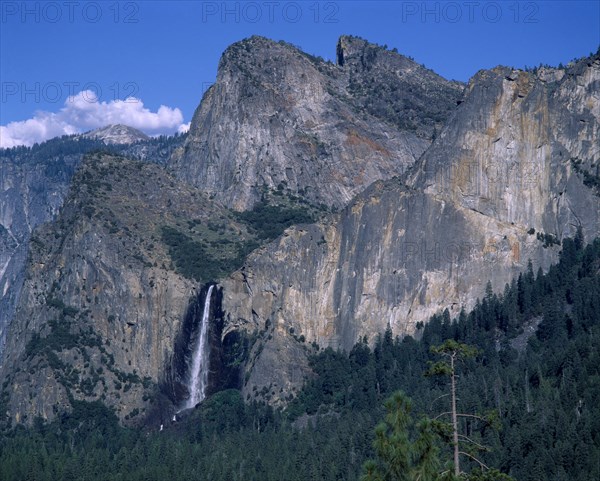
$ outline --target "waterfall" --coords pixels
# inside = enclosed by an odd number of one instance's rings
[[[182,409],[190,409],[205,398],[205,393],[208,381],[210,343],[208,334],[210,317],[211,297],[214,285],[211,285],[208,290],[205,299],[201,322],[192,354],[191,364],[187,378],[187,384],[189,392],[189,397],[186,401]]]

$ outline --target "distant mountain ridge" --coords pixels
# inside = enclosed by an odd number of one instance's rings
[[[150,137],[139,130],[129,126],[121,124],[111,124],[104,127],[93,130],[82,134],[82,137],[101,139],[106,145],[117,144],[129,144],[141,141],[148,140]]]

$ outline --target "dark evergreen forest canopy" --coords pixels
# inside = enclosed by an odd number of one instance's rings
[[[600,480],[600,238],[584,247],[580,236],[563,241],[560,262],[545,274],[530,268],[497,295],[489,288],[474,310],[452,319],[447,311],[428,320],[415,337],[394,338],[389,330],[372,347],[360,342],[348,354],[325,348],[311,359],[315,375],[284,412],[254,403],[245,403],[238,390],[221,391],[208,399],[187,417],[161,432],[120,428],[115,415],[100,403],[74,402],[74,412],[49,425],[37,420],[32,430],[4,425],[0,446],[0,479],[5,480],[236,480],[360,480],[364,461],[374,457],[374,426],[384,418],[383,402],[399,389],[412,399],[412,415],[434,417],[448,409],[447,377],[424,377],[430,363],[440,359],[429,349],[449,339],[477,347],[480,354],[458,366],[459,409],[463,412],[495,413],[499,430],[464,419],[460,429],[488,449],[477,454],[486,464],[521,481],[547,480],[586,481]],[[440,439],[439,454],[443,468],[452,459],[451,448]],[[462,461],[461,468],[471,472],[477,465]]]

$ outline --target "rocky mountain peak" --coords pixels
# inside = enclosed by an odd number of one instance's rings
[[[259,37],[252,37],[231,45],[223,54],[215,84],[204,97],[193,118],[184,149],[172,158],[171,167],[177,175],[211,194],[222,203],[237,210],[249,210],[260,200],[263,190],[280,190],[303,197],[312,203],[341,208],[372,182],[401,174],[416,161],[430,144],[435,132],[455,107],[463,89],[462,85],[444,79],[406,58],[363,41],[341,39],[342,49],[373,51],[377,57],[370,69],[352,69],[350,60],[341,67],[302,51],[296,46]]]
[[[399,54],[396,49],[388,50],[387,46],[376,45],[358,37],[350,36],[341,36],[337,45],[337,63],[343,70],[347,83],[347,88],[354,101],[362,109],[401,130],[407,130],[415,133],[418,137],[430,140],[435,137],[448,117],[462,98],[464,86],[461,82],[447,80],[409,57]]]
[[[388,51],[386,48],[369,42],[359,37],[348,35],[344,35],[339,38],[336,50],[336,61],[339,66],[343,67],[349,65],[359,65],[366,70],[373,65],[377,60],[378,54],[383,54]],[[407,57],[399,55],[398,56],[404,59]]]
[[[141,131],[129,126],[121,124],[113,124],[93,130],[82,135],[84,137],[101,139],[106,145],[115,144],[129,144],[144,140],[148,140],[150,138]]]

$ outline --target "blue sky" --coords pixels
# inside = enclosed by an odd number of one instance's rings
[[[66,132],[87,130],[103,123],[127,120],[151,134],[174,132],[190,121],[205,89],[214,81],[220,55],[229,44],[254,34],[285,40],[301,47],[307,52],[333,60],[338,37],[343,34],[357,35],[409,55],[445,77],[465,81],[480,69],[502,64],[520,67],[542,64],[556,65],[595,52],[600,44],[600,1],[388,1],[378,2],[340,1],[253,1],[249,2],[195,1],[72,1],[28,2],[3,0],[0,4],[0,126],[0,146],[28,143]],[[134,96],[129,102],[115,102]]]

